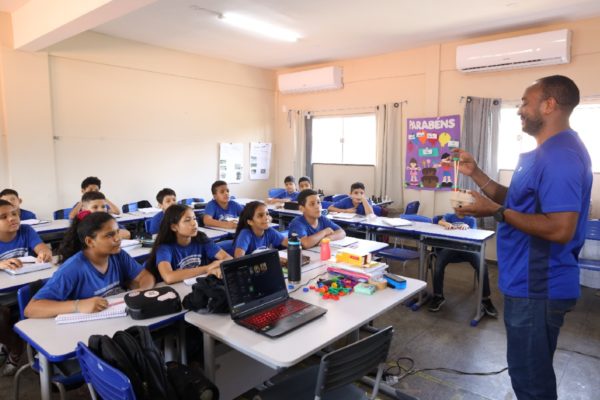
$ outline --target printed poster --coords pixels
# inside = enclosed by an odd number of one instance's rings
[[[448,116],[425,118],[413,118],[407,119],[407,134],[405,187],[413,189],[426,190],[449,190],[453,188],[455,180],[455,173],[453,163],[447,164],[440,163],[444,159],[451,158],[451,149],[459,147],[460,129],[460,115],[455,115]]]
[[[269,178],[272,143],[251,142],[250,145],[250,180],[265,180]]]
[[[220,151],[219,164],[218,179],[226,181],[228,183],[239,183],[243,181],[243,143],[220,143]]]

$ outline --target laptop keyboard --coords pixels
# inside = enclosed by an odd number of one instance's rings
[[[251,326],[255,329],[261,331],[270,327],[272,323],[297,312],[309,306],[309,304],[291,299],[270,309],[242,320],[242,322]]]

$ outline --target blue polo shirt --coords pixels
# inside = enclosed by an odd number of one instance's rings
[[[208,202],[203,214],[211,216],[214,220],[224,220],[228,218],[238,218],[241,213],[243,209],[242,205],[232,200],[229,201],[227,207],[225,209],[220,206],[217,201],[213,199],[209,202]]]
[[[39,300],[43,299],[59,301],[85,299],[97,296],[105,297],[123,292],[126,288],[126,283],[136,278],[144,268],[123,250],[122,250],[117,254],[110,256],[106,273],[102,274],[94,267],[81,251],[72,256],[64,262],[49,280],[32,298]]]
[[[306,236],[310,236],[314,234],[323,230],[328,227],[335,231],[341,229],[339,226],[325,216],[322,216],[317,219],[317,227],[313,228],[307,221],[304,216],[298,216],[292,220],[289,226],[289,234],[296,233],[298,236],[298,238],[302,238]]]
[[[153,234],[157,234],[160,228],[160,225],[164,216],[164,213],[165,212],[161,211],[155,215],[149,220],[148,233]]]
[[[568,129],[550,138],[535,150],[521,154],[509,187],[504,206],[509,209],[528,214],[564,212],[577,212],[579,216],[575,233],[571,241],[564,245],[529,235],[506,223],[499,223],[498,238],[499,287],[504,294],[514,297],[542,299],[572,299],[580,296],[578,255],[584,242],[590,201],[592,181],[591,158],[576,132]]]
[[[20,225],[20,226],[14,239],[8,242],[0,241],[0,260],[5,260],[34,254],[34,248],[42,241],[37,233],[33,228],[27,225]]]
[[[279,199],[288,199],[288,198],[292,201],[297,201],[297,200],[299,193],[300,192],[296,191],[290,193],[284,190],[283,192],[274,197],[274,198]]]
[[[169,262],[173,270],[192,268],[207,264],[216,258],[216,254],[222,249],[211,240],[208,239],[205,243],[201,243],[193,241],[188,246],[181,246],[177,243],[171,244],[164,244],[159,246],[156,253],[156,265],[164,261]]]
[[[351,197],[347,197],[334,203],[333,206],[340,209],[349,209],[354,208],[353,202]],[[361,202],[356,209],[356,213],[362,215],[366,215],[365,211],[364,206]],[[368,198],[368,202],[373,208],[373,210],[376,215],[381,215],[380,208],[372,205],[372,201]]]
[[[37,219],[36,215],[32,212],[24,209],[20,209],[20,219],[23,220],[33,219]]]
[[[234,247],[239,248],[245,251],[245,254],[250,254],[257,250],[262,250],[279,247],[284,239],[284,236],[278,231],[271,227],[266,230],[261,237],[255,235],[251,228],[242,229],[237,238],[236,238]]]

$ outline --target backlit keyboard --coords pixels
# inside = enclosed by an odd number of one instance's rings
[[[291,299],[290,299],[285,302],[278,305],[272,308],[246,318],[240,321],[251,326],[260,331],[267,329],[275,322],[280,320],[309,306],[309,304]]]

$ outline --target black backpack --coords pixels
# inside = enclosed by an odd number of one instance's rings
[[[115,333],[112,339],[105,335],[93,335],[89,338],[88,345],[93,352],[111,365],[124,373],[130,380],[137,398],[143,400],[177,399],[177,395],[168,379],[164,359],[153,343],[148,327],[135,326],[123,331],[119,331]]]
[[[184,308],[194,311],[205,308],[210,313],[229,313],[229,306],[223,281],[214,275],[208,275],[207,277],[197,278],[197,283],[193,284],[192,288],[192,292],[187,295],[183,300],[183,304]]]

